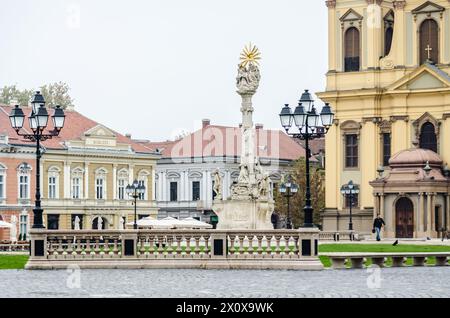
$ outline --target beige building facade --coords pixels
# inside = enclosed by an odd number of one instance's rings
[[[395,154],[412,147],[416,141],[419,148],[428,149],[438,154],[444,167],[450,160],[450,42],[450,2],[446,0],[429,1],[413,0],[402,1],[360,0],[326,0],[329,16],[329,67],[326,90],[318,94],[321,99],[331,104],[336,113],[336,119],[326,138],[326,208],[323,214],[323,230],[343,230],[348,228],[349,203],[340,193],[340,187],[351,180],[360,186],[360,192],[353,204],[355,230],[364,233],[370,233],[373,219],[378,212],[376,205],[380,200],[379,195],[369,183],[377,178],[377,171],[381,165],[387,176],[390,172],[389,159]],[[390,224],[391,230],[387,235],[395,237],[395,224]],[[393,223],[396,218],[390,218],[387,222]]]
[[[40,167],[41,175],[40,179],[44,224],[47,229],[74,229],[77,218],[81,229],[115,229],[124,228],[126,223],[134,221],[134,199],[129,197],[126,192],[126,186],[136,180],[147,189],[137,200],[137,217],[157,216],[158,210],[155,198],[155,178],[156,162],[161,156],[157,151],[136,142],[92,120],[73,110],[65,110],[66,118],[65,125],[59,136],[44,142],[42,146],[43,153]],[[9,223],[16,219],[18,239],[26,238],[32,224],[35,193],[35,145],[17,136],[16,132],[10,127],[8,116],[12,106],[0,105],[0,123],[4,131],[0,132],[0,216]],[[3,229],[0,233],[0,239],[9,239],[9,230]],[[30,111],[30,107],[24,107],[25,115]],[[23,129],[29,132],[28,122]]]

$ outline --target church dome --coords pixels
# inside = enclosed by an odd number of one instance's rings
[[[423,167],[428,162],[431,167],[442,167],[443,161],[439,155],[431,150],[418,148],[412,148],[405,150],[401,151],[391,157],[388,164],[392,167]]]

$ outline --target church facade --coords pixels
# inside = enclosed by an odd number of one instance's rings
[[[326,208],[323,214],[323,230],[347,230],[349,221],[349,205],[352,204],[354,229],[362,234],[371,232],[373,218],[378,214],[385,218],[386,224],[385,235],[389,237],[436,237],[441,228],[448,228],[449,219],[448,178],[444,168],[450,160],[450,0],[427,1],[419,0],[396,1],[368,0],[326,0],[329,14],[329,67],[326,90],[318,94],[321,99],[331,104],[336,113],[336,119],[326,138]],[[383,184],[393,180],[391,173],[402,175],[402,169],[408,170],[408,160],[416,171],[426,167],[427,160],[421,159],[422,151],[411,151],[405,163],[403,154],[400,160],[394,160],[400,152],[416,148],[428,150],[427,158],[432,158],[431,168],[440,185],[430,185],[434,179],[426,179],[427,187],[410,187],[415,178],[405,178],[403,184],[396,183],[387,200]],[[352,203],[345,199],[340,192],[341,186],[351,181],[360,186],[360,192]],[[413,230],[399,230],[404,219],[408,219]],[[397,203],[400,199],[402,209],[409,212],[400,213]]]

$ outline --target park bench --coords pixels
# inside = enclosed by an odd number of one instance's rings
[[[435,266],[448,266],[448,259],[450,256],[450,252],[410,252],[406,253],[320,253],[320,256],[327,256],[331,261],[333,269],[342,269],[347,268],[346,264],[350,263],[351,268],[363,268],[366,260],[370,259],[373,264],[381,267],[385,267],[387,258],[392,258],[392,267],[403,267],[408,257],[413,259],[413,266],[425,266],[428,258],[436,258]]]

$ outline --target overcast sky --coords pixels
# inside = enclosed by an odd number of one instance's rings
[[[62,81],[69,84],[77,111],[121,133],[131,133],[134,138],[145,138],[153,141],[166,140],[182,129],[190,131],[199,127],[202,118],[210,118],[213,124],[236,125],[240,122],[240,98],[235,91],[236,70],[240,53],[245,44],[251,42],[258,46],[262,54],[261,67],[261,84],[254,98],[254,121],[270,128],[280,129],[278,114],[284,102],[295,104],[304,88],[319,91],[324,90],[327,65],[327,9],[323,0],[80,0],[1,0],[0,23],[0,86],[16,84],[21,88],[36,88],[43,84]]]

